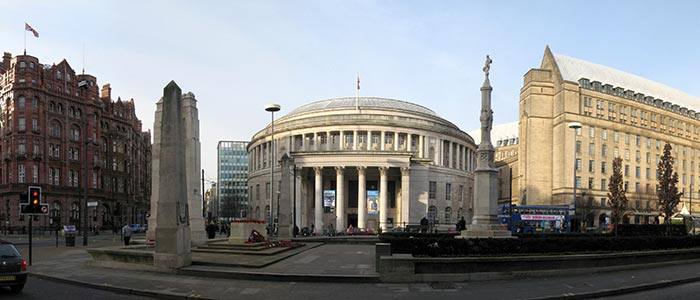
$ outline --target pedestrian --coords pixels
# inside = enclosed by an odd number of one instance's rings
[[[421,233],[426,233],[428,230],[429,224],[429,220],[425,217],[423,217],[420,221],[420,229]]]
[[[317,235],[316,234],[314,223],[311,223],[311,235],[313,236]]]
[[[125,246],[129,246],[130,239],[132,234],[132,230],[128,223],[124,225],[121,230],[122,233]]]

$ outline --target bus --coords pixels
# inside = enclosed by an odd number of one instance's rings
[[[571,217],[573,215],[574,209],[567,206],[515,206],[501,205],[498,214],[499,223],[516,235],[518,233],[535,234],[562,233],[569,233]]]

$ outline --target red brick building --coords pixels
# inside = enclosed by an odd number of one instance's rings
[[[0,196],[0,228],[17,230],[27,225],[28,216],[20,215],[20,192],[26,192],[29,185],[42,187],[43,202],[49,204],[49,216],[36,216],[34,226],[45,227],[70,224],[80,225],[83,217],[85,180],[87,180],[87,202],[97,202],[97,206],[88,207],[88,225],[108,229],[126,223],[145,223],[150,205],[150,184],[151,132],[142,132],[142,122],[136,117],[134,101],[112,100],[110,84],[106,84],[100,89],[94,76],[85,74],[77,74],[65,60],[53,65],[41,64],[36,57],[25,55],[13,56],[5,52],[0,67]]]

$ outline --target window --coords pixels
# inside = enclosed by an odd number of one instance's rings
[[[594,178],[589,178],[588,181],[588,188],[592,190],[593,188],[594,190]]]
[[[630,160],[630,153],[629,149],[625,149],[625,160]]]
[[[38,132],[39,130],[39,128],[38,119],[34,118],[32,120],[32,129],[34,132]]]
[[[606,202],[607,204],[606,198],[601,198],[600,200],[601,206],[600,204],[601,208],[605,208],[606,206]]]
[[[629,165],[625,165],[624,168],[624,176],[629,176]]]
[[[33,167],[33,175],[32,182],[34,183],[38,183],[39,165],[36,165],[36,163]]]
[[[26,129],[26,122],[24,117],[19,117],[18,120],[18,130],[21,131],[25,131]]]
[[[603,140],[607,140],[607,131],[604,127],[601,132],[601,136]]]
[[[452,211],[451,207],[447,207],[445,210],[445,223],[448,224],[452,223],[451,217]]]
[[[641,168],[638,166],[636,166],[635,169],[635,174],[636,178],[640,178],[641,176]]]
[[[429,184],[429,199],[434,199],[436,198],[436,194],[437,186],[435,181],[430,181]]]
[[[21,164],[19,164],[18,167],[18,183],[24,183],[25,181],[25,165]]]
[[[606,145],[602,145],[601,154],[604,158],[607,154],[607,147]]]
[[[591,155],[595,155],[595,147],[594,143],[590,143],[589,146],[589,154]]]
[[[616,146],[613,150],[613,157],[615,158],[619,157],[619,150]]]
[[[594,138],[595,136],[595,127],[591,126],[589,129],[589,136],[590,138]]]
[[[433,206],[430,206],[428,210],[428,220],[430,224],[438,224],[439,222],[439,220],[437,218],[437,207]]]
[[[630,135],[629,133],[625,133],[625,144],[629,145],[630,143]]]
[[[606,179],[601,179],[601,190],[606,190],[607,188],[607,186]]]
[[[445,188],[445,200],[447,201],[451,201],[451,183],[446,183]]]
[[[618,131],[614,131],[614,141],[617,142],[619,141],[619,133]]]
[[[581,188],[581,177],[577,176],[575,178],[575,184],[576,188]]]
[[[581,141],[576,141],[576,147],[575,152],[577,153],[581,153]]]
[[[24,96],[20,96],[17,102],[19,111],[20,110],[24,110],[25,108],[25,98]]]
[[[601,173],[606,173],[606,162],[601,162]]]
[[[594,172],[595,166],[595,161],[593,160],[589,160],[589,172]]]
[[[577,158],[575,162],[576,162],[576,166],[575,167],[576,171],[580,171],[581,170],[581,166],[582,162],[580,158]]]

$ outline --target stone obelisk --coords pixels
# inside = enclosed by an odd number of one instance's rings
[[[164,89],[164,93],[162,101],[162,112],[159,157],[158,199],[156,223],[156,244],[154,256],[154,266],[168,270],[174,270],[191,264],[191,253],[189,219],[185,150],[185,127],[183,117],[182,95],[181,90],[173,80]]]
[[[466,238],[512,238],[511,233],[503,228],[498,222],[497,216],[498,182],[497,176],[498,170],[494,168],[494,150],[490,137],[493,119],[493,112],[491,108],[491,93],[493,89],[490,84],[489,78],[490,64],[493,62],[487,54],[485,65],[483,69],[485,76],[485,80],[481,88],[481,110],[480,114],[481,130],[481,140],[477,150],[477,166],[474,172],[475,174],[474,215],[471,223],[466,229],[461,232],[461,237]]]
[[[202,212],[201,183],[201,146],[199,136],[199,121],[198,116],[197,101],[193,93],[189,92],[183,95],[182,108],[184,116],[184,137],[186,164],[186,171],[191,237],[192,246],[198,246],[204,244],[206,241],[204,220]],[[149,225],[149,229],[146,234],[146,238],[149,243],[155,243],[156,237],[157,226],[156,222],[157,216],[159,176],[161,132],[162,128],[163,101],[162,99],[156,103],[157,108],[155,113],[154,130],[154,141],[152,147],[152,180],[150,216],[148,220]]]

